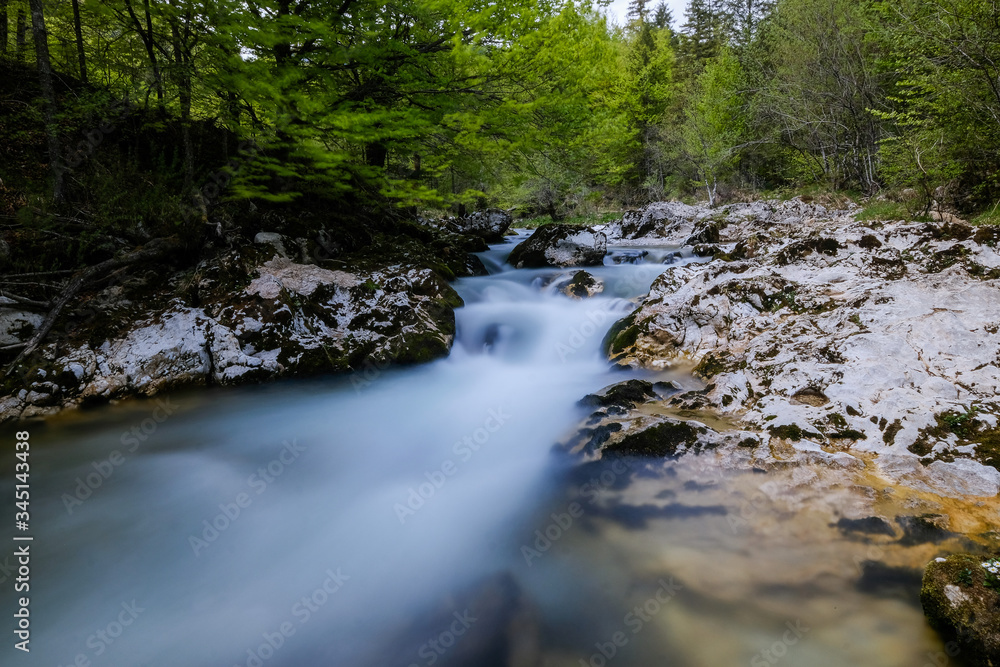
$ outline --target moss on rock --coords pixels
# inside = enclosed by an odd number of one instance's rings
[[[669,421],[626,436],[618,442],[605,448],[603,452],[605,456],[673,457],[677,455],[679,448],[695,446],[698,439],[698,430],[693,426],[685,422]]]
[[[640,333],[640,328],[636,322],[635,314],[634,313],[617,322],[611,327],[602,343],[602,346],[607,356],[612,357],[616,357],[635,344]]]
[[[923,577],[920,597],[924,612],[931,626],[935,628],[947,642],[953,642],[964,663],[972,667],[1000,667],[1000,591],[987,585],[987,571],[982,567],[983,557],[970,554],[955,554],[947,558],[937,559],[928,564]]]

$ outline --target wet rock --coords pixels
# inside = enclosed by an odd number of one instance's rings
[[[589,273],[581,270],[575,273],[571,276],[557,281],[555,287],[563,294],[571,298],[578,299],[589,298],[597,295],[603,293],[605,286],[604,281],[600,280]]]
[[[45,362],[47,379],[27,392],[0,399],[0,420],[53,412],[64,407],[137,395],[147,396],[183,387],[206,385],[236,385],[287,376],[350,371],[371,363],[422,363],[448,354],[455,334],[454,310],[462,302],[451,286],[430,269],[403,264],[347,271],[294,262],[284,257],[268,240],[266,252],[255,247],[226,254],[198,268],[198,279],[185,288],[199,306],[191,306],[176,298],[133,322],[118,322],[95,347],[85,343]],[[122,309],[122,298],[112,302]]]
[[[449,219],[446,224],[446,228],[457,233],[481,237],[490,243],[498,243],[503,241],[505,234],[513,223],[513,219],[508,212],[496,209],[491,209],[483,211],[477,211],[463,217]]]
[[[955,642],[964,664],[974,667],[995,667],[1000,664],[1000,581],[983,567],[984,557],[970,554],[957,554],[942,558],[938,558],[928,564],[923,575],[920,597],[924,612],[931,626],[935,628],[946,642]]]
[[[261,245],[270,245],[277,251],[280,257],[287,258],[293,257],[289,252],[289,248],[294,248],[294,242],[281,234],[273,232],[259,232],[254,239],[254,243]]]
[[[670,459],[721,447],[738,448],[742,443],[751,442],[753,448],[760,444],[759,438],[753,434],[741,431],[729,431],[721,433],[696,420],[678,418],[672,415],[664,398],[682,390],[674,383],[655,383],[634,379],[612,385],[582,399],[579,404],[594,410],[560,446],[562,450],[587,462],[608,458],[639,457]]]
[[[480,258],[472,254],[468,254],[466,262],[466,273],[470,276],[485,276],[489,274],[488,270]]]
[[[652,383],[634,379],[611,385],[580,400],[578,404],[584,407],[596,408],[614,406],[632,408],[657,396]]]
[[[689,422],[664,418],[659,423],[623,436],[615,442],[605,445],[602,449],[602,453],[605,458],[612,456],[630,456],[663,458],[675,456],[699,445],[699,436],[709,433],[707,427],[695,425]]]
[[[607,252],[607,238],[604,233],[595,231],[591,228],[564,224],[548,224],[540,227],[525,241],[515,247],[507,261],[517,268],[526,268],[584,266],[601,265]]]
[[[880,475],[922,490],[953,497],[976,496],[993,499],[1000,491],[1000,471],[991,464],[1000,460],[994,434],[1000,424],[1000,327],[1000,254],[995,250],[996,237],[957,223],[884,223],[876,230],[854,220],[851,210],[836,211],[794,200],[787,202],[758,202],[684,212],[691,230],[717,227],[721,251],[713,262],[674,268],[658,277],[636,311],[612,327],[605,343],[610,359],[621,366],[659,370],[694,365],[696,374],[710,383],[710,389],[676,407],[735,417],[739,428],[763,433],[781,427],[798,438],[779,438],[799,454],[828,459],[831,465],[858,465],[860,458],[840,456],[853,450],[866,453]],[[943,421],[959,419],[973,407],[987,419],[967,433],[940,427]]]
[[[616,264],[640,264],[645,257],[649,255],[648,251],[642,250],[644,251],[623,251],[615,253],[612,257],[612,261]]]

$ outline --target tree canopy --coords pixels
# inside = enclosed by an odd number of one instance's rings
[[[38,78],[33,102],[45,124],[28,128],[29,113],[5,107],[3,132],[39,137],[39,161],[49,166],[47,191],[38,190],[39,171],[9,149],[0,176],[19,204],[37,194],[57,206],[66,197],[85,209],[111,190],[110,180],[145,182],[144,195],[162,199],[116,216],[133,227],[155,216],[213,226],[220,206],[232,200],[284,205],[320,198],[372,210],[439,210],[498,204],[558,217],[583,206],[629,206],[649,199],[702,194],[714,201],[727,190],[817,186],[872,194],[885,189],[915,188],[927,203],[946,190],[951,205],[970,211],[991,205],[996,198],[1000,135],[1000,30],[993,4],[984,0],[904,0],[892,3],[848,0],[690,0],[683,17],[673,17],[665,2],[632,0],[623,26],[611,23],[591,0],[508,1],[434,0],[81,0],[44,7],[35,0],[6,0],[0,7],[0,56],[7,66],[32,66]]]

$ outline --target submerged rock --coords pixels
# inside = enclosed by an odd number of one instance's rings
[[[514,248],[507,261],[516,268],[526,268],[588,266],[601,265],[607,252],[607,238],[605,234],[588,227],[564,224],[551,224],[541,226],[526,240]]]
[[[929,622],[955,650],[948,655],[961,655],[963,663],[972,667],[997,667],[1000,663],[1000,578],[983,567],[984,562],[1000,563],[1000,561],[969,554],[957,554],[944,558],[938,558],[928,564],[924,573],[920,597],[924,612]]]

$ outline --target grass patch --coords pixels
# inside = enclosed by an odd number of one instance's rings
[[[861,211],[854,215],[856,221],[863,222],[879,221],[884,222],[900,220],[930,220],[920,216],[914,216],[908,211],[906,206],[902,203],[887,201],[872,201],[863,207]]]
[[[991,209],[984,211],[970,220],[970,223],[974,226],[1000,226],[1000,209],[996,206]]]

